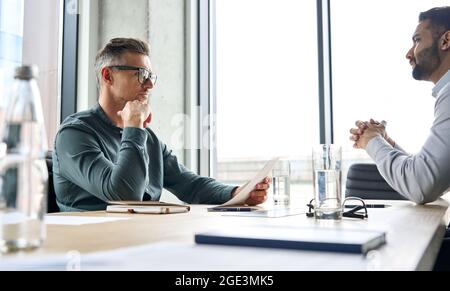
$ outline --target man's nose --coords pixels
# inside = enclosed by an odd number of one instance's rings
[[[152,89],[154,86],[153,81],[152,83],[151,79],[147,79],[146,81],[142,86],[146,89]]]
[[[412,48],[407,52],[406,57],[407,59],[411,61],[412,59],[413,61],[413,48]]]

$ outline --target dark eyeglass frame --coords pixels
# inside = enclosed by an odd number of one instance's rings
[[[342,205],[343,209],[345,208],[345,203],[350,200],[355,200],[361,202],[362,205],[358,205],[349,210],[342,213],[343,218],[344,217],[351,218],[363,219],[367,219],[368,218],[368,214],[366,205],[363,199],[356,197],[349,197],[345,198]],[[306,214],[307,217],[314,217],[314,211],[313,213],[314,206],[313,201],[316,199],[312,199],[307,205],[308,209],[308,211]],[[361,210],[365,210],[364,211],[363,213],[359,212],[357,212]]]
[[[349,201],[353,200],[361,202],[362,205],[358,205],[354,207],[353,207],[347,211],[343,212],[343,217],[355,218],[362,219],[366,219],[368,218],[368,214],[367,207],[363,199],[356,197],[347,197],[346,199],[345,197],[343,204],[343,208],[345,208],[345,205],[347,201]],[[357,212],[361,210],[365,210],[364,211],[363,213]]]
[[[149,70],[145,68],[141,67],[122,65],[113,65],[115,66],[111,66],[107,67],[110,68],[114,70],[125,71],[138,71],[138,80],[141,85],[145,84],[149,79],[152,83],[152,85],[155,85],[157,81],[157,75],[153,73]]]

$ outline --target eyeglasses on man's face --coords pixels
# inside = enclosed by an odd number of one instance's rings
[[[152,83],[152,85],[155,85],[157,81],[157,75],[153,73],[149,70],[145,68],[132,66],[118,65],[114,65],[116,66],[110,66],[108,67],[114,70],[125,71],[137,71],[138,79],[139,83],[143,85],[144,84],[150,80]]]

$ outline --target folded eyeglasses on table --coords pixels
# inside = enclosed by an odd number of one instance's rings
[[[342,209],[345,209],[345,204],[349,201],[356,201],[361,205],[352,205],[352,207],[348,210],[343,212],[342,215],[343,217],[352,218],[363,219],[367,219],[368,217],[367,207],[366,204],[363,199],[356,197],[348,197],[346,198],[345,198],[342,205]],[[314,217],[314,206],[313,201],[316,199],[312,199],[307,205],[308,209],[308,211],[306,214],[307,217]]]

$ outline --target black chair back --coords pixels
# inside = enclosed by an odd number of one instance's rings
[[[347,176],[345,197],[358,197],[363,199],[384,200],[408,200],[391,188],[379,172],[375,164],[366,164],[358,163],[350,166]]]
[[[48,213],[60,212],[60,210],[57,204],[56,200],[56,196],[53,184],[53,176],[52,165],[53,167],[52,158],[52,151],[48,151],[46,154],[46,161],[49,177],[48,183],[47,212]]]

